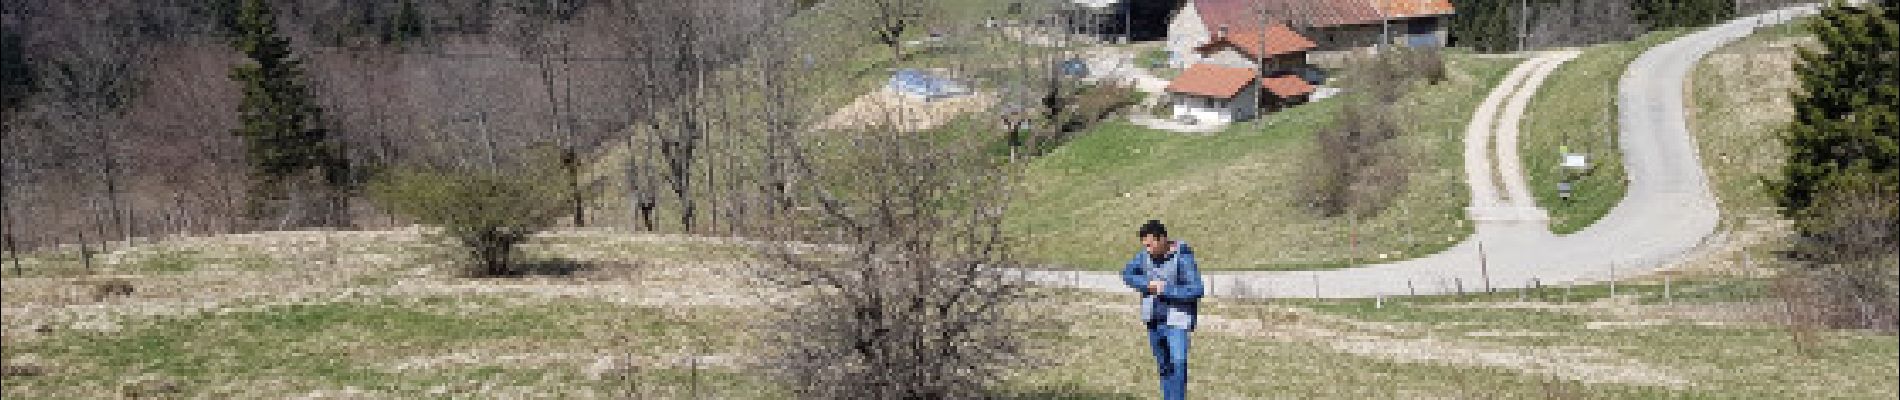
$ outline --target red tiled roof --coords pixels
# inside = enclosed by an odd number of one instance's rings
[[[1225,99],[1235,97],[1240,90],[1253,82],[1258,73],[1255,69],[1222,66],[1213,64],[1195,64],[1183,72],[1170,83],[1166,90],[1171,93],[1178,93],[1208,96]]]
[[[1453,14],[1456,10],[1449,0],[1371,0],[1374,6],[1385,13],[1389,18],[1397,18]]]
[[[1263,20],[1288,21],[1293,25],[1323,27],[1380,23],[1383,19],[1380,9],[1374,8],[1370,0],[1192,0],[1206,27],[1211,32],[1216,31],[1222,26],[1227,26],[1234,31],[1256,29],[1263,24]]]
[[[1262,79],[1263,86],[1271,93],[1279,97],[1284,98],[1306,95],[1311,93],[1316,89],[1300,77],[1292,75],[1284,75],[1280,76],[1272,77]]]
[[[1224,45],[1231,45],[1239,49],[1250,57],[1269,57],[1309,50],[1317,46],[1313,41],[1293,31],[1283,23],[1276,23],[1267,29],[1264,34],[1257,30],[1248,30],[1230,31],[1225,37],[1216,32],[1215,36],[1210,42],[1196,48],[1197,51],[1207,52]]]

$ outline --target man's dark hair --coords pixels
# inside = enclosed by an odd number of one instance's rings
[[[1164,237],[1168,236],[1165,226],[1158,220],[1149,220],[1140,227],[1138,231],[1138,237],[1146,237],[1151,235],[1160,237]]]

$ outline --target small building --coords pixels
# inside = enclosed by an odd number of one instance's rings
[[[1261,89],[1257,69],[1227,66],[1209,63],[1194,65],[1181,73],[1166,89],[1172,99],[1173,117],[1178,120],[1191,120],[1196,124],[1220,125],[1253,119],[1258,116]]]
[[[1317,87],[1307,82],[1307,80],[1297,75],[1291,74],[1282,74],[1261,79],[1261,84],[1265,91],[1265,96],[1261,96],[1260,109],[1264,112],[1275,112],[1307,102],[1312,94],[1316,91]]]

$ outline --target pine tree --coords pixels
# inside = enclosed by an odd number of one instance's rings
[[[1900,220],[1894,213],[1895,207],[1885,207],[1871,215],[1840,215],[1835,211],[1854,208],[1859,205],[1841,203],[1840,199],[1863,198],[1870,192],[1889,204],[1900,185],[1900,8],[1890,6],[1849,7],[1836,4],[1824,11],[1810,29],[1820,42],[1820,49],[1802,49],[1796,72],[1804,89],[1791,95],[1796,115],[1782,138],[1789,152],[1781,177],[1770,184],[1785,215],[1795,220],[1804,235],[1827,243],[1877,241],[1888,247],[1896,245],[1892,224]],[[1888,228],[1884,238],[1867,238],[1865,233],[1851,233],[1841,230],[1844,217],[1883,222]],[[1826,253],[1839,253],[1848,249],[1822,250]]]
[[[231,77],[243,88],[239,109],[240,126],[233,133],[245,140],[247,158],[253,174],[252,204],[254,215],[268,213],[263,204],[284,199],[295,184],[314,174],[331,192],[341,190],[347,181],[347,164],[336,147],[329,141],[327,131],[317,127],[320,111],[302,81],[301,63],[294,58],[290,42],[278,34],[273,13],[265,0],[243,0],[235,22],[237,29],[233,44],[249,61],[235,67]],[[330,202],[338,200],[332,192]]]
[[[419,39],[424,35],[424,18],[412,0],[405,0],[400,2],[399,8],[392,21],[385,26],[382,40],[386,43],[395,43],[400,44]]]

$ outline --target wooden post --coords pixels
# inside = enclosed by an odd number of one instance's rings
[[[86,239],[82,231],[80,241],[81,246],[80,253],[85,272],[90,275],[93,271],[90,243]]]
[[[1486,293],[1492,292],[1492,287],[1488,275],[1488,257],[1485,252],[1483,243],[1479,241],[1478,248],[1480,257],[1481,275]]]
[[[1454,278],[1455,287],[1459,298],[1462,299],[1465,293],[1462,284],[1462,278]]]
[[[1609,297],[1616,297],[1616,283],[1615,264],[1610,265],[1609,286]]]
[[[1672,278],[1668,275],[1664,275],[1664,288],[1663,293],[1666,304],[1673,304],[1672,285]]]
[[[1314,290],[1314,294],[1313,298],[1317,300],[1320,298],[1319,279],[1317,273],[1319,272],[1315,271],[1311,274],[1313,283]]]
[[[1407,281],[1408,291],[1409,295],[1413,296],[1417,295],[1412,281],[1409,278]]]
[[[1375,309],[1383,309],[1383,303],[1384,295],[1380,294],[1375,297]]]
[[[1562,297],[1559,304],[1564,304],[1568,302],[1571,295],[1571,291],[1574,286],[1574,282],[1566,284],[1564,288],[1564,292]]]

